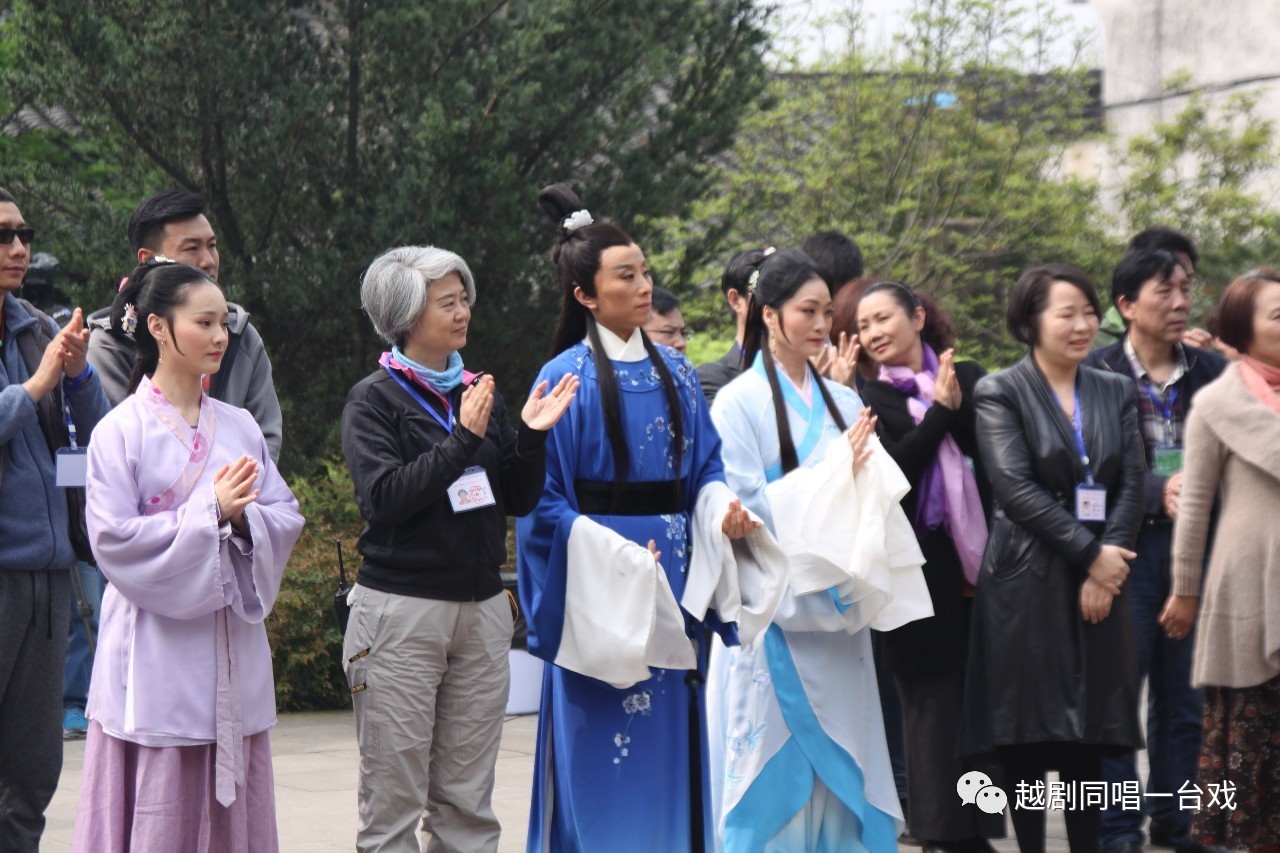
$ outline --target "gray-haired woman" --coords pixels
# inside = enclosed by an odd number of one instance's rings
[[[366,527],[357,544],[363,559],[350,600],[352,609],[344,644],[346,674],[354,699],[360,766],[358,850],[417,851],[416,828],[424,810],[435,850],[496,851],[500,829],[490,804],[508,684],[507,653],[512,632],[511,611],[498,574],[505,559],[506,516],[525,514],[538,503],[545,477],[545,437],[575,395],[577,380],[567,376],[548,395],[546,382],[536,387],[522,409],[520,429],[513,429],[491,376],[465,371],[458,351],[466,344],[476,284],[460,256],[436,247],[399,247],[376,258],[364,275],[360,299],[379,335],[392,345],[375,371],[350,390],[343,413],[342,446]]]

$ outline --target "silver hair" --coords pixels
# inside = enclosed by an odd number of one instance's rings
[[[465,287],[469,302],[474,306],[476,299],[474,279],[466,263],[459,255],[441,248],[429,246],[404,246],[388,250],[374,260],[363,274],[361,286],[361,303],[379,335],[388,343],[399,344],[416,324],[427,307],[427,295],[431,284],[452,273],[458,273]]]

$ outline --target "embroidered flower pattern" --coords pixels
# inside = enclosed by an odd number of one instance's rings
[[[189,459],[189,463],[197,463],[203,461],[208,457],[210,450],[210,442],[198,429],[193,436],[192,441],[192,448]]]
[[[628,733],[636,714],[649,717],[652,705],[652,690],[644,690],[627,695],[622,702],[622,707],[628,717],[626,724],[621,732],[616,732],[612,739],[618,753],[612,760],[614,765],[619,767],[620,772],[622,760],[629,756],[631,739]]]
[[[747,677],[755,687],[756,696],[750,696],[742,712],[734,713],[727,722],[725,741],[726,747],[725,786],[730,791],[750,773],[750,768],[756,765],[760,759],[749,757],[760,753],[769,723],[762,719],[771,700],[763,694],[772,689],[772,680],[763,656],[755,657],[747,650],[741,655],[731,654],[728,661],[732,684],[743,685]]]
[[[158,495],[151,498],[146,504],[143,509],[144,515],[153,515],[168,510],[174,505],[175,499],[175,492],[171,489],[166,489]]]
[[[683,514],[664,514],[659,518],[666,523],[665,535],[668,542],[672,543],[668,551],[683,561],[687,557],[688,549],[687,517]],[[683,570],[687,571],[687,564]]]
[[[629,715],[640,713],[647,716],[651,708],[651,703],[652,691],[647,690],[628,695],[623,701],[623,709]]]

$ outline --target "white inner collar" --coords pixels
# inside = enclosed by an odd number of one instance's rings
[[[630,338],[625,341],[604,326],[597,323],[596,326],[604,353],[609,360],[623,362],[636,362],[644,360],[648,355],[643,344],[642,333],[639,327],[635,328]],[[590,347],[589,338],[585,342]]]

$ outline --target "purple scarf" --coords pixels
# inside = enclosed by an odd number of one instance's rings
[[[925,469],[919,485],[914,526],[920,539],[944,524],[956,548],[967,582],[975,585],[989,533],[975,478],[953,436],[948,434],[941,442],[933,463]],[[934,391],[939,361],[936,354],[928,344],[922,342],[922,369],[918,374],[905,366],[881,366],[878,378],[908,396],[908,410],[916,424],[920,423],[934,400]]]

